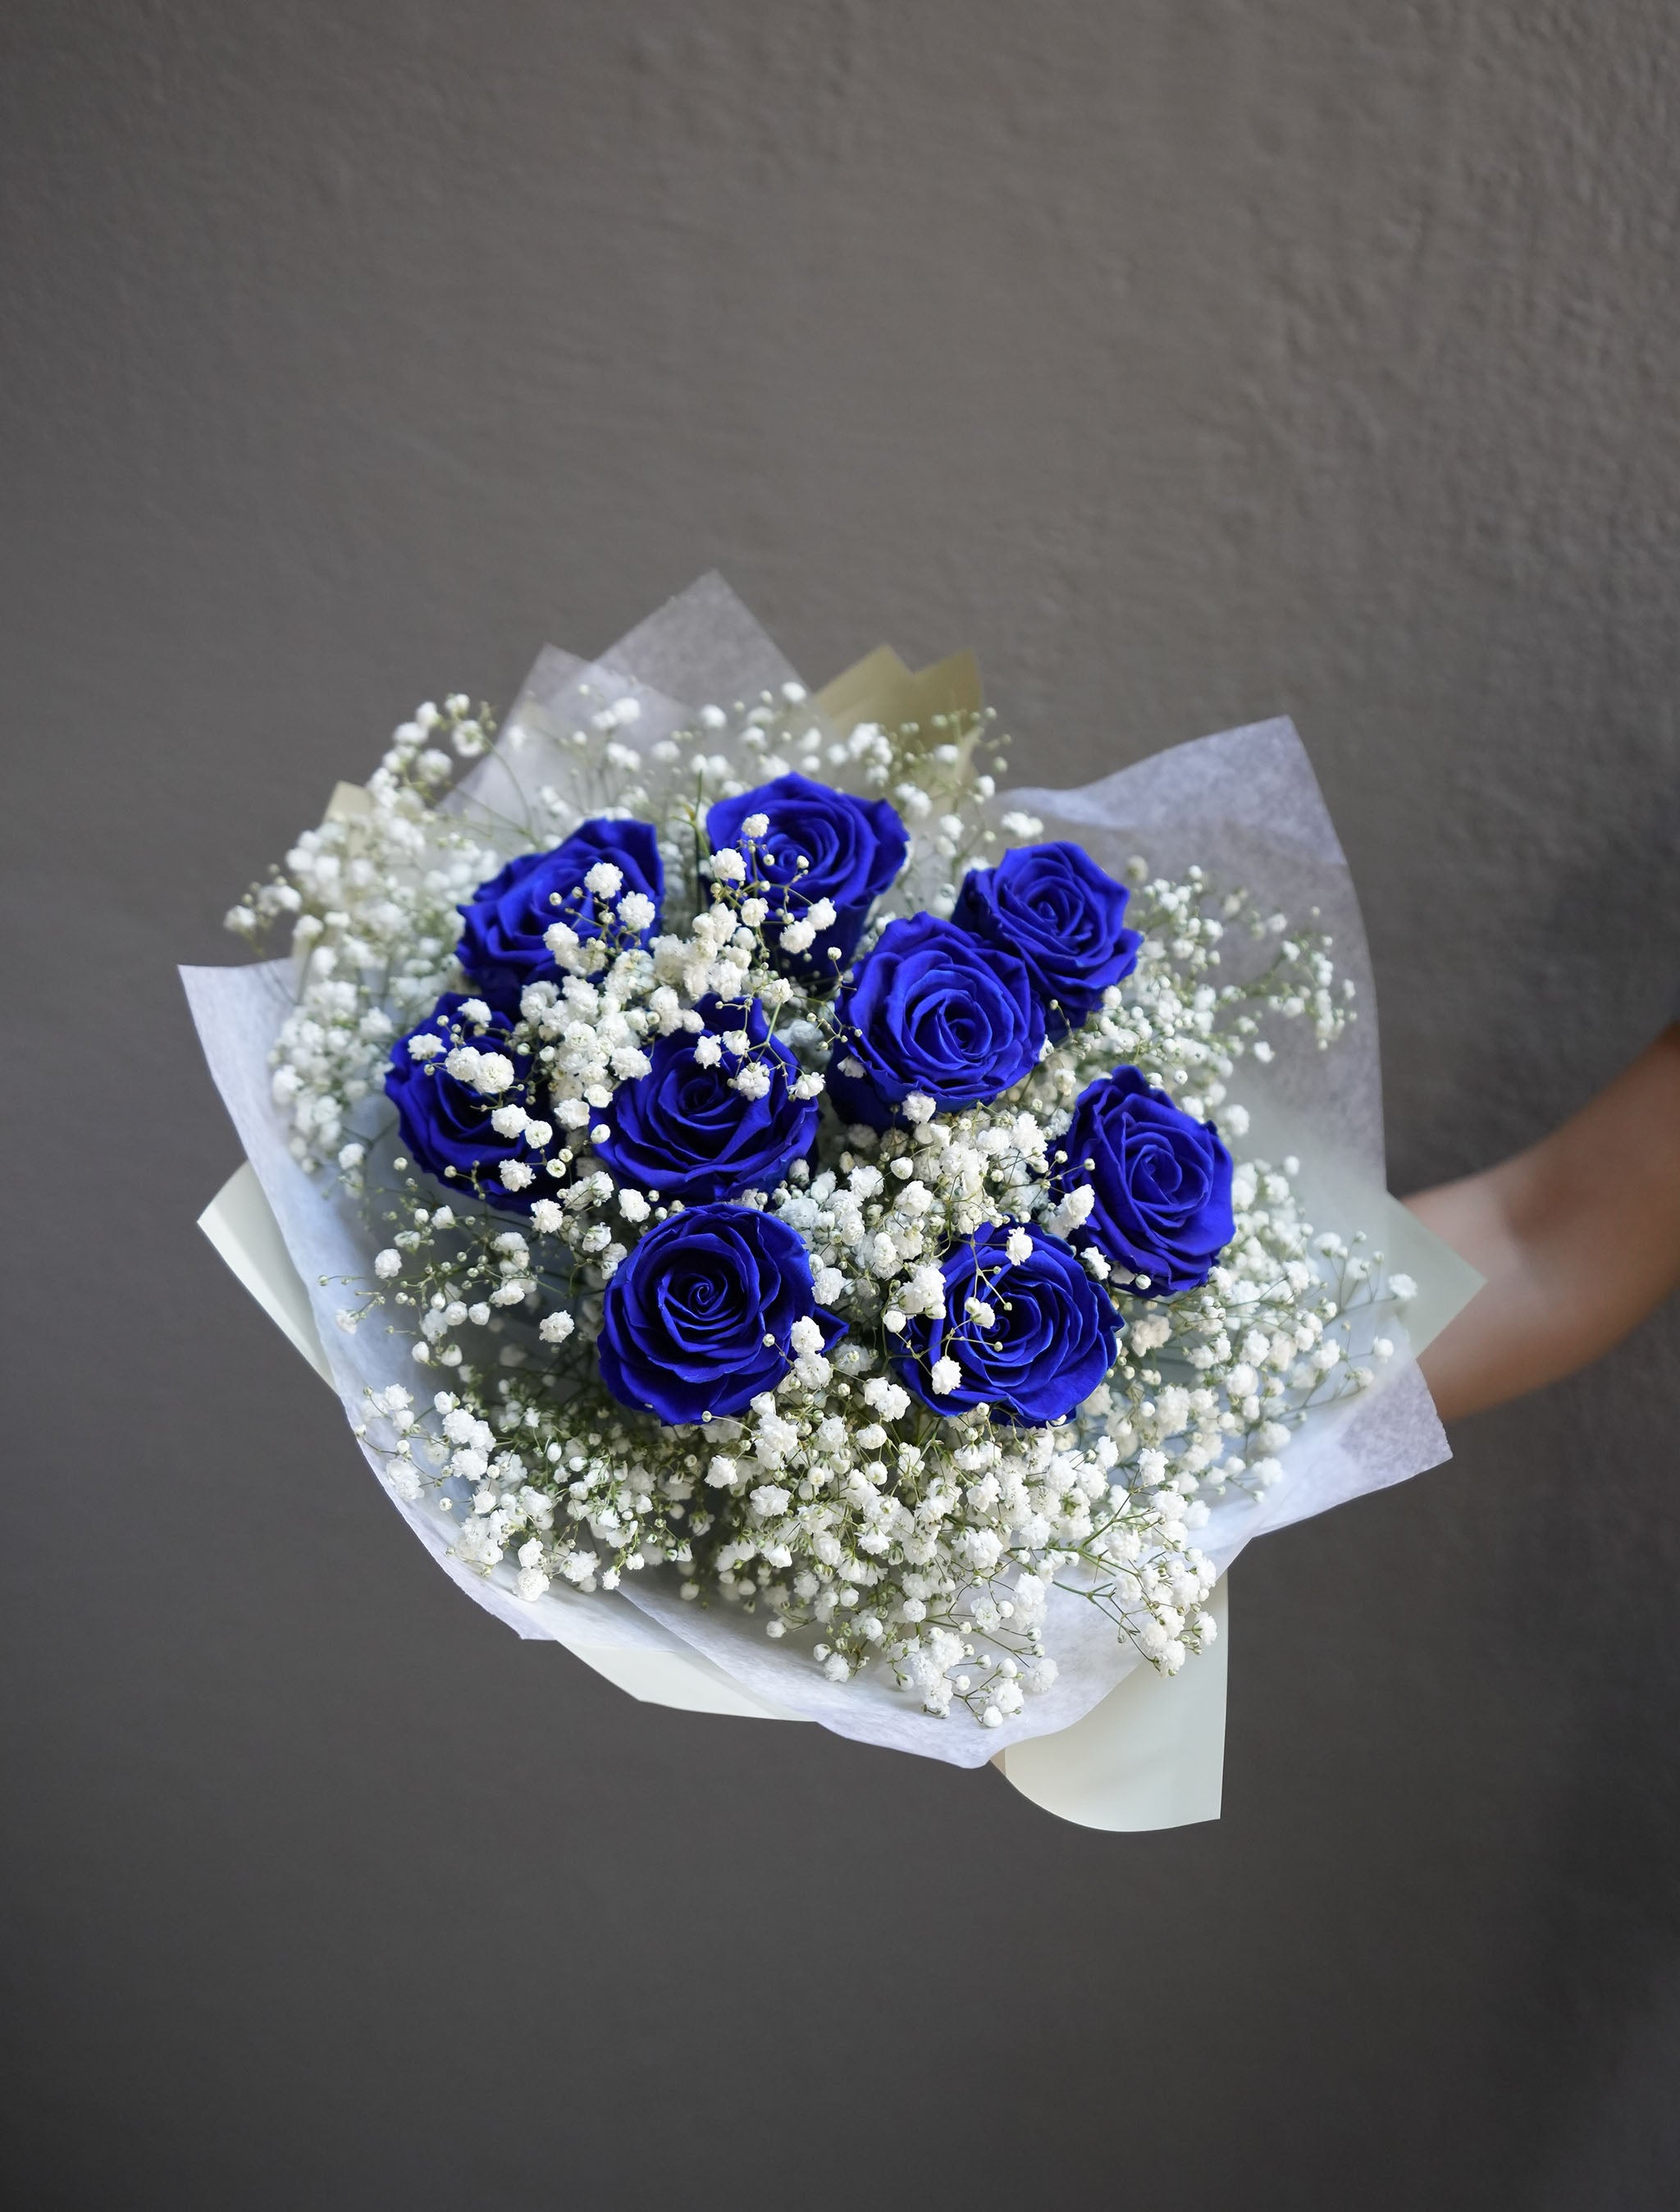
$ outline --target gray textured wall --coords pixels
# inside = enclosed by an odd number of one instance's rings
[[[823,1738],[633,1707],[555,1650],[519,1644],[455,1595],[382,1505],[321,1389],[221,1273],[191,1221],[237,1155],[194,1050],[171,963],[223,955],[221,908],[419,696],[449,685],[506,697],[540,639],[599,645],[706,565],[721,567],[815,678],[887,635],[913,655],[975,643],[1034,781],[1079,781],[1159,744],[1286,708],[1305,732],[1364,890],[1380,977],[1396,1182],[1470,1167],[1548,1126],[1643,1042],[1676,983],[1677,15],[1668,0],[11,0],[0,19],[8,1021],[3,1686],[9,2201],[68,2208],[943,2203],[1154,2202],[1248,2208],[1670,2205],[1679,2197],[1680,1928],[1673,1311],[1579,1382],[1463,1429],[1452,1467],[1261,1546],[1238,1572],[1227,1815],[1216,1827],[1125,1840],[1053,1825],[998,1784]]]

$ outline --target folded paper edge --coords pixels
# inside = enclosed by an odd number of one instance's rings
[[[197,1217],[197,1225],[242,1285],[331,1388],[335,1382],[303,1281],[292,1261],[278,1224],[252,1165],[247,1158]]]
[[[1229,1576],[1219,1582],[1207,1607],[1219,1627],[1216,1642],[1180,1674],[1168,1679],[1145,1667],[1135,1669],[1088,1714],[1065,1729],[1011,1745],[993,1761],[1010,1785],[1042,1809],[1077,1825],[1112,1832],[1156,1831],[1217,1820],[1222,1808],[1228,1665]]]

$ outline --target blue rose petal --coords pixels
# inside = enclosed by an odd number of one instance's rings
[[[1010,1261],[1005,1247],[1019,1224],[984,1225],[972,1240],[953,1247],[940,1265],[947,1291],[943,1311],[935,1316],[917,1316],[907,1324],[895,1365],[906,1387],[938,1414],[955,1415],[985,1402],[995,1419],[1024,1425],[1042,1426],[1070,1415],[1107,1376],[1115,1359],[1122,1320],[1069,1245],[1041,1230],[1030,1231],[1034,1249],[1024,1261]],[[932,1390],[931,1370],[945,1356],[957,1363],[962,1379],[948,1395]],[[994,1319],[989,1329],[967,1314],[971,1298],[991,1306]]]
[[[1011,849],[993,869],[972,871],[963,881],[952,918],[955,923],[1014,952],[1025,963],[1046,1008],[1050,1036],[1056,1041],[1100,1006],[1104,992],[1133,971],[1142,937],[1123,922],[1130,894],[1076,843],[1054,842]]]
[[[1022,1080],[1038,1063],[1046,1035],[1045,1014],[1026,966],[1015,955],[947,921],[925,914],[890,922],[836,1004],[842,1035],[830,1058],[827,1085],[841,1117],[882,1129],[895,1120],[904,1098],[919,1091],[948,1109],[992,1100]],[[862,1070],[856,1076],[846,1071],[848,1059]]]
[[[713,1066],[702,1066],[694,1054],[701,1038],[684,1030],[660,1038],[651,1047],[649,1073],[619,1087],[614,1096],[610,1137],[597,1143],[597,1154],[616,1178],[690,1206],[737,1196],[749,1188],[773,1191],[793,1161],[809,1153],[816,1136],[819,1103],[791,1095],[801,1071],[791,1051],[768,1037],[768,1024],[756,1000],[751,1006],[705,1006],[711,1027],[706,1034],[746,1030],[755,1048],[746,1059],[725,1049]],[[749,1057],[770,1072],[772,1087],[761,1099],[748,1099],[731,1083]]]
[[[816,1306],[809,1253],[797,1233],[780,1219],[743,1206],[710,1205],[685,1208],[648,1231],[607,1282],[597,1351],[602,1380],[618,1401],[670,1425],[740,1414],[761,1392],[773,1390],[792,1364],[791,1330],[799,1319],[816,1318],[828,1347],[845,1332],[845,1324]]]
[[[496,1209],[525,1213],[549,1189],[541,1154],[533,1155],[523,1137],[503,1139],[492,1128],[490,1115],[500,1105],[528,1104],[529,1055],[513,1051],[506,1040],[508,1017],[495,1010],[487,1029],[458,1020],[466,996],[450,993],[440,997],[431,1014],[393,1045],[384,1087],[397,1108],[403,1140],[417,1165],[463,1196],[476,1196]],[[499,1052],[512,1061],[515,1071],[514,1083],[504,1092],[488,1097],[447,1073],[444,1063],[458,1026],[479,1050]],[[500,1179],[501,1164],[519,1159],[535,1170],[534,1180],[521,1191],[509,1190]],[[408,1049],[410,1037],[436,1037],[444,1050],[435,1057],[415,1059]]]
[[[464,971],[481,988],[514,998],[531,981],[557,979],[561,973],[544,942],[545,932],[557,921],[565,921],[585,940],[599,934],[594,896],[583,891],[584,878],[597,861],[608,861],[620,869],[624,880],[616,900],[634,891],[652,899],[656,921],[639,936],[644,945],[658,925],[657,914],[664,896],[664,873],[654,828],[646,822],[600,818],[589,820],[557,848],[512,860],[462,906],[463,932],[456,953]]]
[[[1141,1297],[1174,1296],[1202,1285],[1235,1232],[1231,1200],[1233,1162],[1213,1123],[1190,1117],[1133,1066],[1124,1066],[1089,1085],[1076,1103],[1070,1126],[1059,1144],[1068,1160],[1054,1180],[1062,1192],[1089,1184],[1095,1194],[1092,1212],[1072,1234],[1075,1243],[1094,1244],[1113,1264],[1149,1279],[1146,1289],[1129,1285]]]
[[[714,851],[735,848],[750,859],[765,884],[772,918],[766,938],[772,963],[784,974],[821,984],[838,975],[856,949],[874,900],[890,885],[904,865],[909,838],[898,812],[884,799],[864,801],[795,772],[710,807],[707,832]],[[833,903],[836,917],[804,954],[787,953],[779,944],[779,926],[801,920],[808,908],[824,897]],[[749,856],[743,823],[757,813],[767,817],[768,831]]]

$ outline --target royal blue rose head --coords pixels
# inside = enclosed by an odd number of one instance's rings
[[[1231,1158],[1212,1124],[1190,1117],[1132,1066],[1123,1066],[1089,1085],[1077,1102],[1070,1127],[1057,1146],[1067,1158],[1055,1176],[1058,1189],[1091,1188],[1092,1210],[1073,1234],[1076,1241],[1093,1244],[1116,1267],[1141,1279],[1127,1286],[1143,1297],[1170,1296],[1200,1286],[1234,1236]]]
[[[702,1007],[708,1026],[698,1036],[680,1030],[652,1044],[648,1073],[619,1087],[613,1098],[610,1136],[595,1146],[597,1154],[616,1179],[689,1206],[733,1197],[748,1189],[773,1190],[793,1161],[808,1154],[816,1136],[818,1101],[793,1095],[802,1071],[791,1052],[770,1036],[759,1001],[719,1005],[715,1000]]]
[[[1038,1427],[1069,1416],[1095,1389],[1114,1364],[1121,1319],[1069,1244],[1040,1229],[1006,1223],[983,1226],[972,1240],[955,1245],[940,1263],[946,1291],[942,1311],[908,1322],[895,1364],[905,1385],[938,1413],[952,1416],[985,1402],[995,1419]],[[1010,1239],[1031,1246],[1023,1257],[1010,1258]]]
[[[740,1414],[762,1392],[773,1391],[803,1349],[826,1351],[844,1332],[844,1323],[816,1306],[809,1253],[798,1234],[778,1218],[741,1206],[708,1205],[683,1209],[649,1230],[606,1282],[597,1354],[603,1382],[618,1401],[670,1425]]]
[[[890,885],[904,864],[909,842],[903,822],[886,799],[863,800],[791,772],[736,798],[719,801],[707,811],[707,831],[713,849],[737,848],[748,860],[749,872],[771,909],[766,939],[772,961],[784,973],[819,983],[837,975],[855,951],[874,900]],[[834,913],[803,950],[783,946],[781,930],[803,922],[810,908],[825,899]],[[767,833],[749,843],[743,825],[759,814],[767,819]]]
[[[1077,842],[1054,842],[1010,849],[992,869],[972,871],[962,882],[952,920],[1013,952],[1023,961],[1045,1005],[1050,1036],[1057,1040],[1096,1010],[1106,990],[1133,971],[1142,936],[1124,924],[1129,894],[1125,885],[1113,880]]]
[[[1015,955],[947,921],[925,914],[890,921],[836,1003],[842,1033],[831,1054],[827,1085],[844,1119],[883,1129],[912,1093],[922,1094],[943,1109],[990,1101],[1022,1080],[1037,1065],[1046,1036],[1045,1015],[1026,966]]]
[[[597,862],[617,869],[622,881],[605,902],[616,908],[625,896],[636,894],[652,902],[653,918],[640,928],[625,931],[626,939],[646,945],[657,924],[664,891],[664,873],[654,828],[644,821],[598,818],[587,821],[555,848],[518,857],[478,889],[460,909],[464,927],[456,955],[470,978],[482,989],[514,1000],[531,981],[555,978],[561,972],[545,941],[545,933],[555,922],[565,922],[584,940],[601,934],[600,903],[584,880]]]
[[[397,1108],[403,1144],[419,1168],[465,1195],[476,1194],[493,1206],[525,1213],[549,1187],[543,1170],[553,1127],[529,1112],[529,1056],[511,1049],[508,1018],[481,1000],[450,993],[440,998],[432,1013],[392,1046],[385,1087]],[[512,1133],[502,1133],[494,1125],[496,1115],[522,1124]]]

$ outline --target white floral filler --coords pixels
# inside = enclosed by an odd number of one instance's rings
[[[1227,1091],[1244,1059],[1265,1062],[1274,1025],[1300,1023],[1330,1049],[1354,1016],[1313,910],[1292,921],[1192,867],[1172,880],[1134,859],[1121,884],[993,799],[1004,752],[986,712],[961,706],[894,726],[836,726],[791,682],[746,702],[722,700],[647,742],[636,687],[591,694],[571,726],[502,733],[463,696],[419,708],[369,779],[227,917],[252,941],[287,928],[299,963],[296,1005],[272,1050],[272,1091],[301,1169],[357,1193],[380,1244],[370,1279],[344,1285],[339,1325],[410,1340],[414,1382],[367,1391],[363,1437],[400,1493],[456,1516],[455,1555],[536,1602],[555,1580],[586,1594],[664,1572],[694,1606],[734,1608],[837,1685],[870,1669],[940,1717],[957,1705],[995,1729],[1057,1675],[1045,1620],[1052,1587],[1083,1597],[1165,1674],[1210,1644],[1214,1568],[1196,1544],[1212,1501],[1265,1492],[1304,1414],[1366,1386],[1394,1346],[1377,1330],[1382,1303],[1406,1297],[1357,1229],[1309,1226],[1291,1188],[1299,1164],[1240,1157],[1248,1117]]]

